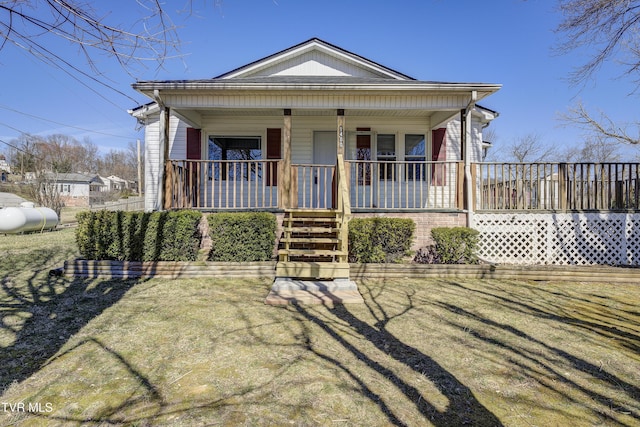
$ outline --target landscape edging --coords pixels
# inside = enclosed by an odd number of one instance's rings
[[[544,265],[525,266],[480,264],[476,265],[401,264],[352,264],[350,266],[350,279],[419,278],[461,278],[548,281],[570,281],[626,283],[640,281],[640,268],[601,266]],[[203,261],[199,262],[172,262],[168,261],[152,262],[120,261],[99,261],[78,259],[64,262],[64,275],[70,277],[99,278],[169,278],[173,279],[184,278],[275,278],[276,261],[258,262],[243,262],[239,263]]]

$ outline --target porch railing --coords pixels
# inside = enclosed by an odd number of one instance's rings
[[[335,165],[293,164],[291,172],[292,193],[291,202],[293,207],[306,209],[313,208],[332,208],[335,204],[333,194],[335,171]]]
[[[279,207],[279,199],[278,176],[282,173],[281,160],[206,160],[202,161],[184,160],[169,160],[167,170],[167,178],[169,182],[171,208],[218,209],[274,209]]]
[[[473,169],[477,189],[476,210],[556,210],[560,211],[573,210],[635,210],[640,208],[640,163],[475,163]]]
[[[298,164],[285,171],[281,160],[229,160],[221,161],[169,160],[166,165],[166,195],[169,208],[215,209],[220,210],[303,208],[336,208],[338,190],[335,165]],[[478,211],[523,210],[529,211],[640,210],[640,163],[500,163],[472,163],[473,207]],[[464,209],[464,167],[458,162],[406,161],[402,162],[351,160],[345,162],[344,180],[352,209],[368,210],[435,209]],[[283,206],[282,179],[286,174],[290,174],[289,206]]]
[[[350,160],[346,162],[349,179],[351,206],[355,209],[383,209],[387,210],[402,209],[457,209],[462,203],[461,189],[463,168],[458,162],[448,161],[407,161],[401,162],[389,161]]]

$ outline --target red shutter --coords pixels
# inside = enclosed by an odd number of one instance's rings
[[[201,160],[201,130],[193,128],[187,128],[187,140],[186,155],[188,160]]]
[[[266,159],[281,159],[281,152],[282,132],[280,128],[267,128],[267,135]],[[266,185],[271,186],[277,186],[278,177],[277,176],[277,165],[273,162],[268,162],[266,165]]]
[[[200,164],[197,162],[187,162],[187,170],[184,177],[185,181],[184,195],[191,206],[198,206],[200,190],[199,192]],[[186,154],[187,160],[202,160],[201,153],[201,130],[194,128],[187,128],[186,137]]]
[[[432,161],[444,161],[447,159],[446,154],[446,128],[440,128],[432,131]],[[433,166],[432,173],[432,185],[441,186],[446,185],[446,165],[442,164],[438,164]]]

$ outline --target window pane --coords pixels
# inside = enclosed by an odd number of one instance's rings
[[[426,160],[425,151],[425,140],[424,135],[408,134],[405,137],[405,160],[409,162],[423,162]],[[406,179],[412,181],[418,180],[422,181],[426,180],[426,165],[423,163],[418,163],[414,164],[406,164]]]
[[[395,144],[395,135],[391,134],[379,134],[377,137],[377,152],[378,158],[383,157],[384,159],[395,160],[396,151]]]
[[[210,137],[208,145],[208,160],[228,161],[230,163],[218,163],[210,166],[209,176],[216,180],[220,179],[225,180],[254,180],[261,177],[261,163],[246,162],[238,163],[232,161],[246,161],[259,160],[262,158],[260,137]]]
[[[391,134],[379,134],[377,137],[377,160],[385,163],[378,163],[380,179],[383,180],[397,180],[397,175],[396,164],[391,162],[395,162],[396,158],[395,135]]]
[[[407,134],[405,137],[405,157],[425,157],[425,140],[424,135]]]

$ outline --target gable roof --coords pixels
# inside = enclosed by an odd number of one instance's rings
[[[466,94],[476,90],[478,101],[500,89],[502,85],[489,83],[473,83],[421,81],[319,39],[314,38],[218,76],[210,79],[181,80],[139,81],[131,85],[134,89],[156,101],[160,91],[166,91],[188,93],[226,91],[301,91],[312,90],[316,91],[385,92],[389,91],[424,94],[431,93]],[[152,113],[154,107],[153,103],[128,111],[135,117],[140,118]]]
[[[322,71],[324,75],[378,78],[397,80],[416,80],[404,74],[317,38],[313,38],[306,41],[233,70],[218,76],[213,79],[225,79],[284,75],[291,76],[300,75],[309,76],[312,71]]]
[[[48,178],[57,182],[82,183],[92,183],[105,184],[98,175],[93,175],[78,173],[47,173],[46,175]]]

